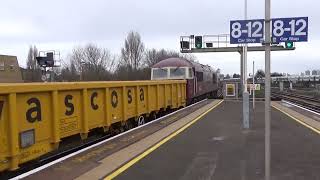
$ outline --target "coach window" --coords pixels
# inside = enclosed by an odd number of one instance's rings
[[[182,67],[183,68],[179,67],[175,67],[177,68],[170,68],[170,79],[185,79],[186,77],[186,68]]]
[[[153,68],[152,71],[152,79],[167,79],[168,77],[168,69],[166,68]]]
[[[196,72],[197,81],[200,81],[198,82],[203,81],[203,72]]]

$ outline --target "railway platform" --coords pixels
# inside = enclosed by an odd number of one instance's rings
[[[115,138],[103,144],[53,165],[43,170],[26,177],[25,179],[59,179],[160,179],[208,179],[231,180],[237,179],[252,180],[264,179],[264,102],[256,102],[256,109],[250,112],[250,130],[242,130],[242,102],[236,101],[207,100],[188,109],[182,110],[171,116],[163,118],[163,121],[155,122],[150,126],[146,126]],[[320,131],[320,116],[285,102],[272,102],[271,125],[271,174],[272,180],[320,179],[320,143],[319,139]],[[164,129],[159,127],[165,125]]]
[[[249,131],[242,130],[241,125],[241,102],[226,101],[210,112],[194,125],[124,171],[114,178],[119,180],[126,179],[208,179],[231,180],[237,179],[254,180],[264,179],[264,102],[258,102],[255,111],[251,113],[251,127]],[[273,180],[312,179],[320,179],[320,150],[319,131],[309,129],[308,124],[302,125],[303,122],[295,122],[307,120],[310,124],[313,119],[305,116],[307,113],[294,111],[293,107],[277,102],[273,102],[271,129],[271,174]]]

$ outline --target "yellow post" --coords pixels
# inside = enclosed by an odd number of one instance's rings
[[[127,87],[123,86],[122,91],[122,96],[123,110],[123,124],[127,119],[127,102],[128,102],[127,98],[124,97],[127,97],[126,92],[126,88]]]
[[[19,146],[18,131],[17,112],[17,104],[16,93],[10,93],[9,96],[9,122],[8,120],[9,126],[9,140],[10,148],[9,146],[10,154],[10,170],[14,170],[18,169],[19,159],[18,160],[19,150]]]
[[[186,95],[187,89],[186,88],[186,84],[185,83],[181,86],[183,86],[183,99],[184,101],[182,102],[186,103],[186,99],[187,99]]]
[[[160,101],[159,103],[160,99],[159,101],[160,97],[159,88],[159,84],[157,84],[156,87],[157,87],[156,92],[157,99],[156,97],[156,99],[157,103],[156,101],[157,105],[156,109],[159,110],[160,108]]]
[[[59,121],[59,115],[58,98],[58,92],[59,91],[55,90],[53,91],[52,92],[52,110],[53,108],[52,115],[52,141],[54,148],[58,148],[60,140],[60,136]]]
[[[174,95],[173,88],[174,90],[173,84],[172,82],[171,85],[171,108],[175,107],[174,106]]]
[[[109,128],[111,125],[111,111],[110,104],[111,106],[110,102],[111,100],[109,92],[109,88],[105,88],[105,126]],[[106,131],[106,128],[105,129]]]
[[[86,139],[88,135],[89,130],[88,123],[88,95],[87,90],[86,88],[82,90],[82,116],[83,114],[82,123],[82,130],[81,137],[82,139]]]
[[[165,99],[164,103],[165,101],[164,106],[164,110],[166,110],[167,106],[167,92],[166,94],[167,89],[166,84],[163,84],[164,88],[164,99]]]
[[[179,89],[179,85],[181,84],[177,83],[176,84],[176,108],[178,108],[180,103],[180,99],[179,94],[180,94]]]
[[[139,103],[140,105],[139,100],[140,100],[139,97],[139,86],[136,86],[136,112],[137,114],[135,115],[139,116],[140,113],[139,108]]]
[[[148,85],[147,88],[147,112],[150,113],[151,108],[150,107],[151,103],[150,98],[150,85]]]

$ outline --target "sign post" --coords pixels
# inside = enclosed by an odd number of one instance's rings
[[[254,64],[254,60],[253,62],[253,73],[252,77],[254,88],[255,86],[255,73]],[[255,91],[256,87],[253,91],[253,109],[255,109]]]
[[[270,180],[270,148],[270,114],[271,116],[270,107],[270,90],[271,92],[270,83],[270,61],[271,47],[270,49],[271,41],[271,31],[270,33],[271,25],[270,13],[271,9],[271,0],[265,0],[265,180]]]
[[[249,94],[247,90],[247,88],[244,88],[243,97],[243,115],[244,127],[245,129],[249,129],[250,125],[249,120],[249,105],[250,99]],[[244,66],[243,64],[244,71],[243,69],[244,87],[248,87],[247,86],[247,48],[248,46],[246,42],[244,45],[243,51],[243,55],[244,59],[243,60]],[[244,2],[245,8],[244,17],[246,21],[247,19],[247,0],[245,0],[245,4]]]

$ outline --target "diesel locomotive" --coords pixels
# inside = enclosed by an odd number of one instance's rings
[[[190,61],[182,58],[169,58],[159,62],[152,67],[151,74],[151,80],[172,80],[183,79],[187,81],[186,90],[187,100],[187,104],[190,104],[202,98],[207,97],[217,97],[217,93],[219,89],[220,85],[219,78],[219,74],[218,70],[214,70],[212,67],[195,62]]]

